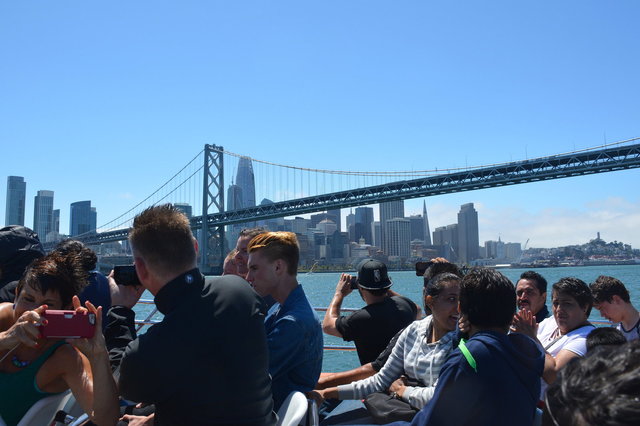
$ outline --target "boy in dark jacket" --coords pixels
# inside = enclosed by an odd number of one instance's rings
[[[515,308],[516,296],[513,284],[502,274],[492,269],[474,268],[464,278],[461,283],[459,309],[461,315],[466,315],[470,325],[468,340],[461,339],[457,349],[452,352],[442,368],[433,398],[414,418],[412,425],[501,425],[532,424],[540,390],[540,379],[544,365],[544,352],[531,338],[519,333],[507,334]]]

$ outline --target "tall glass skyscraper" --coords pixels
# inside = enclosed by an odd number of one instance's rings
[[[479,258],[479,239],[478,216],[473,203],[462,204],[459,214],[458,212],[458,220],[459,262],[468,263]]]
[[[372,228],[373,220],[374,222],[373,208],[369,207],[357,207],[355,210],[354,240],[354,241],[358,241],[361,237],[364,238],[366,244],[373,245]]]
[[[8,176],[7,181],[6,209],[5,218],[5,226],[14,225],[20,225],[24,227],[26,188],[26,183],[23,177],[15,176]]]
[[[41,241],[46,241],[47,235],[53,230],[54,224],[53,212],[54,192],[47,190],[39,190],[34,199],[34,218],[33,229],[38,235]]]
[[[251,159],[247,157],[241,157],[239,160],[235,184],[239,186],[241,190],[241,194],[242,208],[252,207],[256,206],[255,182]]]
[[[70,225],[69,230],[70,236],[75,236],[89,232],[96,232],[97,224],[97,216],[96,209],[91,206],[91,201],[81,201],[70,204]]]

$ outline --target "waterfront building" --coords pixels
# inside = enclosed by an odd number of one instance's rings
[[[404,218],[404,200],[397,200],[379,204],[379,209],[381,229],[381,247],[384,253],[389,256],[390,254],[391,247],[387,241],[386,237],[388,233],[386,229],[387,225],[387,221],[397,218]],[[407,251],[409,245],[407,239]]]
[[[60,209],[54,209],[53,211],[52,230],[53,232],[58,233],[60,232]]]
[[[385,235],[385,242],[387,246],[387,250],[385,250],[385,254],[390,257],[394,256],[406,259],[410,256],[410,237],[411,227],[410,220],[405,218],[394,218],[386,221],[386,225],[384,229]]]
[[[49,233],[53,230],[54,220],[53,214],[54,192],[47,190],[39,190],[34,198],[33,230],[39,235],[41,241],[45,241]]]
[[[347,230],[349,237],[349,241],[354,241],[356,240],[355,233],[355,216],[352,211],[352,209],[351,208],[349,213],[346,217],[346,224]]]
[[[473,203],[462,204],[459,214],[458,212],[458,261],[465,263],[469,263],[479,258],[479,239],[478,216]]]
[[[332,210],[327,210],[327,214],[328,214],[327,218],[334,221],[337,227],[337,229],[340,233],[342,230],[342,225],[341,227],[342,222],[341,217],[341,209],[334,209]]]
[[[380,221],[374,221],[372,225],[372,229],[373,245],[378,247],[381,248],[381,226]]]
[[[444,257],[450,261],[454,262],[458,261],[458,224],[452,224],[445,226],[436,228],[433,233],[433,245],[437,247],[439,251],[439,256]]]
[[[90,232],[96,232],[97,224],[97,213],[95,208],[91,207],[91,201],[78,201],[80,202],[75,202],[70,205],[70,221],[69,232],[71,237]]]
[[[337,226],[332,220],[328,219],[324,219],[315,227],[322,232],[325,237],[327,237],[333,235],[337,230]]]
[[[5,219],[5,226],[14,225],[20,225],[24,227],[26,190],[26,183],[23,177],[17,176],[8,176],[7,181],[6,206]]]
[[[310,220],[302,217],[296,217],[293,219],[285,219],[286,229],[298,235],[306,234],[307,231],[310,227]]]
[[[354,236],[353,241],[358,241],[362,238],[364,238],[366,244],[373,245],[372,226],[374,217],[374,213],[373,208],[369,207],[357,207],[355,211]]]

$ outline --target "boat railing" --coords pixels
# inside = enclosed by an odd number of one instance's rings
[[[153,318],[158,312],[157,308],[154,308],[143,320],[135,319],[136,331],[140,331],[143,327],[155,324],[160,322],[160,320],[154,320]],[[330,350],[353,351],[356,349],[354,345],[325,345],[324,348],[326,350]],[[151,299],[140,299],[137,304],[148,305],[153,305],[154,301]],[[328,310],[328,307],[314,307],[313,309],[318,312],[324,312]],[[353,308],[342,308],[340,312],[354,312],[358,310]]]
[[[155,324],[161,321],[152,319],[158,313],[157,308],[154,308],[145,318],[144,320],[140,320],[136,319],[135,322],[137,326],[136,329],[138,331],[146,326]],[[356,348],[352,345],[325,345],[324,350],[331,350],[354,351]],[[601,320],[591,320],[590,322],[597,327],[612,326],[611,321]],[[137,303],[145,305],[153,305],[154,301],[150,299],[140,299]],[[318,312],[326,312],[329,307],[314,307],[313,309]],[[358,310],[354,308],[341,308],[341,312],[354,312]]]

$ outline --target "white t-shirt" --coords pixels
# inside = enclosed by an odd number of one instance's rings
[[[568,350],[574,353],[578,356],[582,357],[587,353],[586,344],[586,337],[595,327],[590,325],[580,327],[564,335],[558,339],[555,332],[558,327],[554,317],[552,316],[539,323],[537,337],[545,350],[555,358],[561,350]],[[541,389],[541,399],[542,401],[547,385],[543,379],[541,379],[542,386]]]

